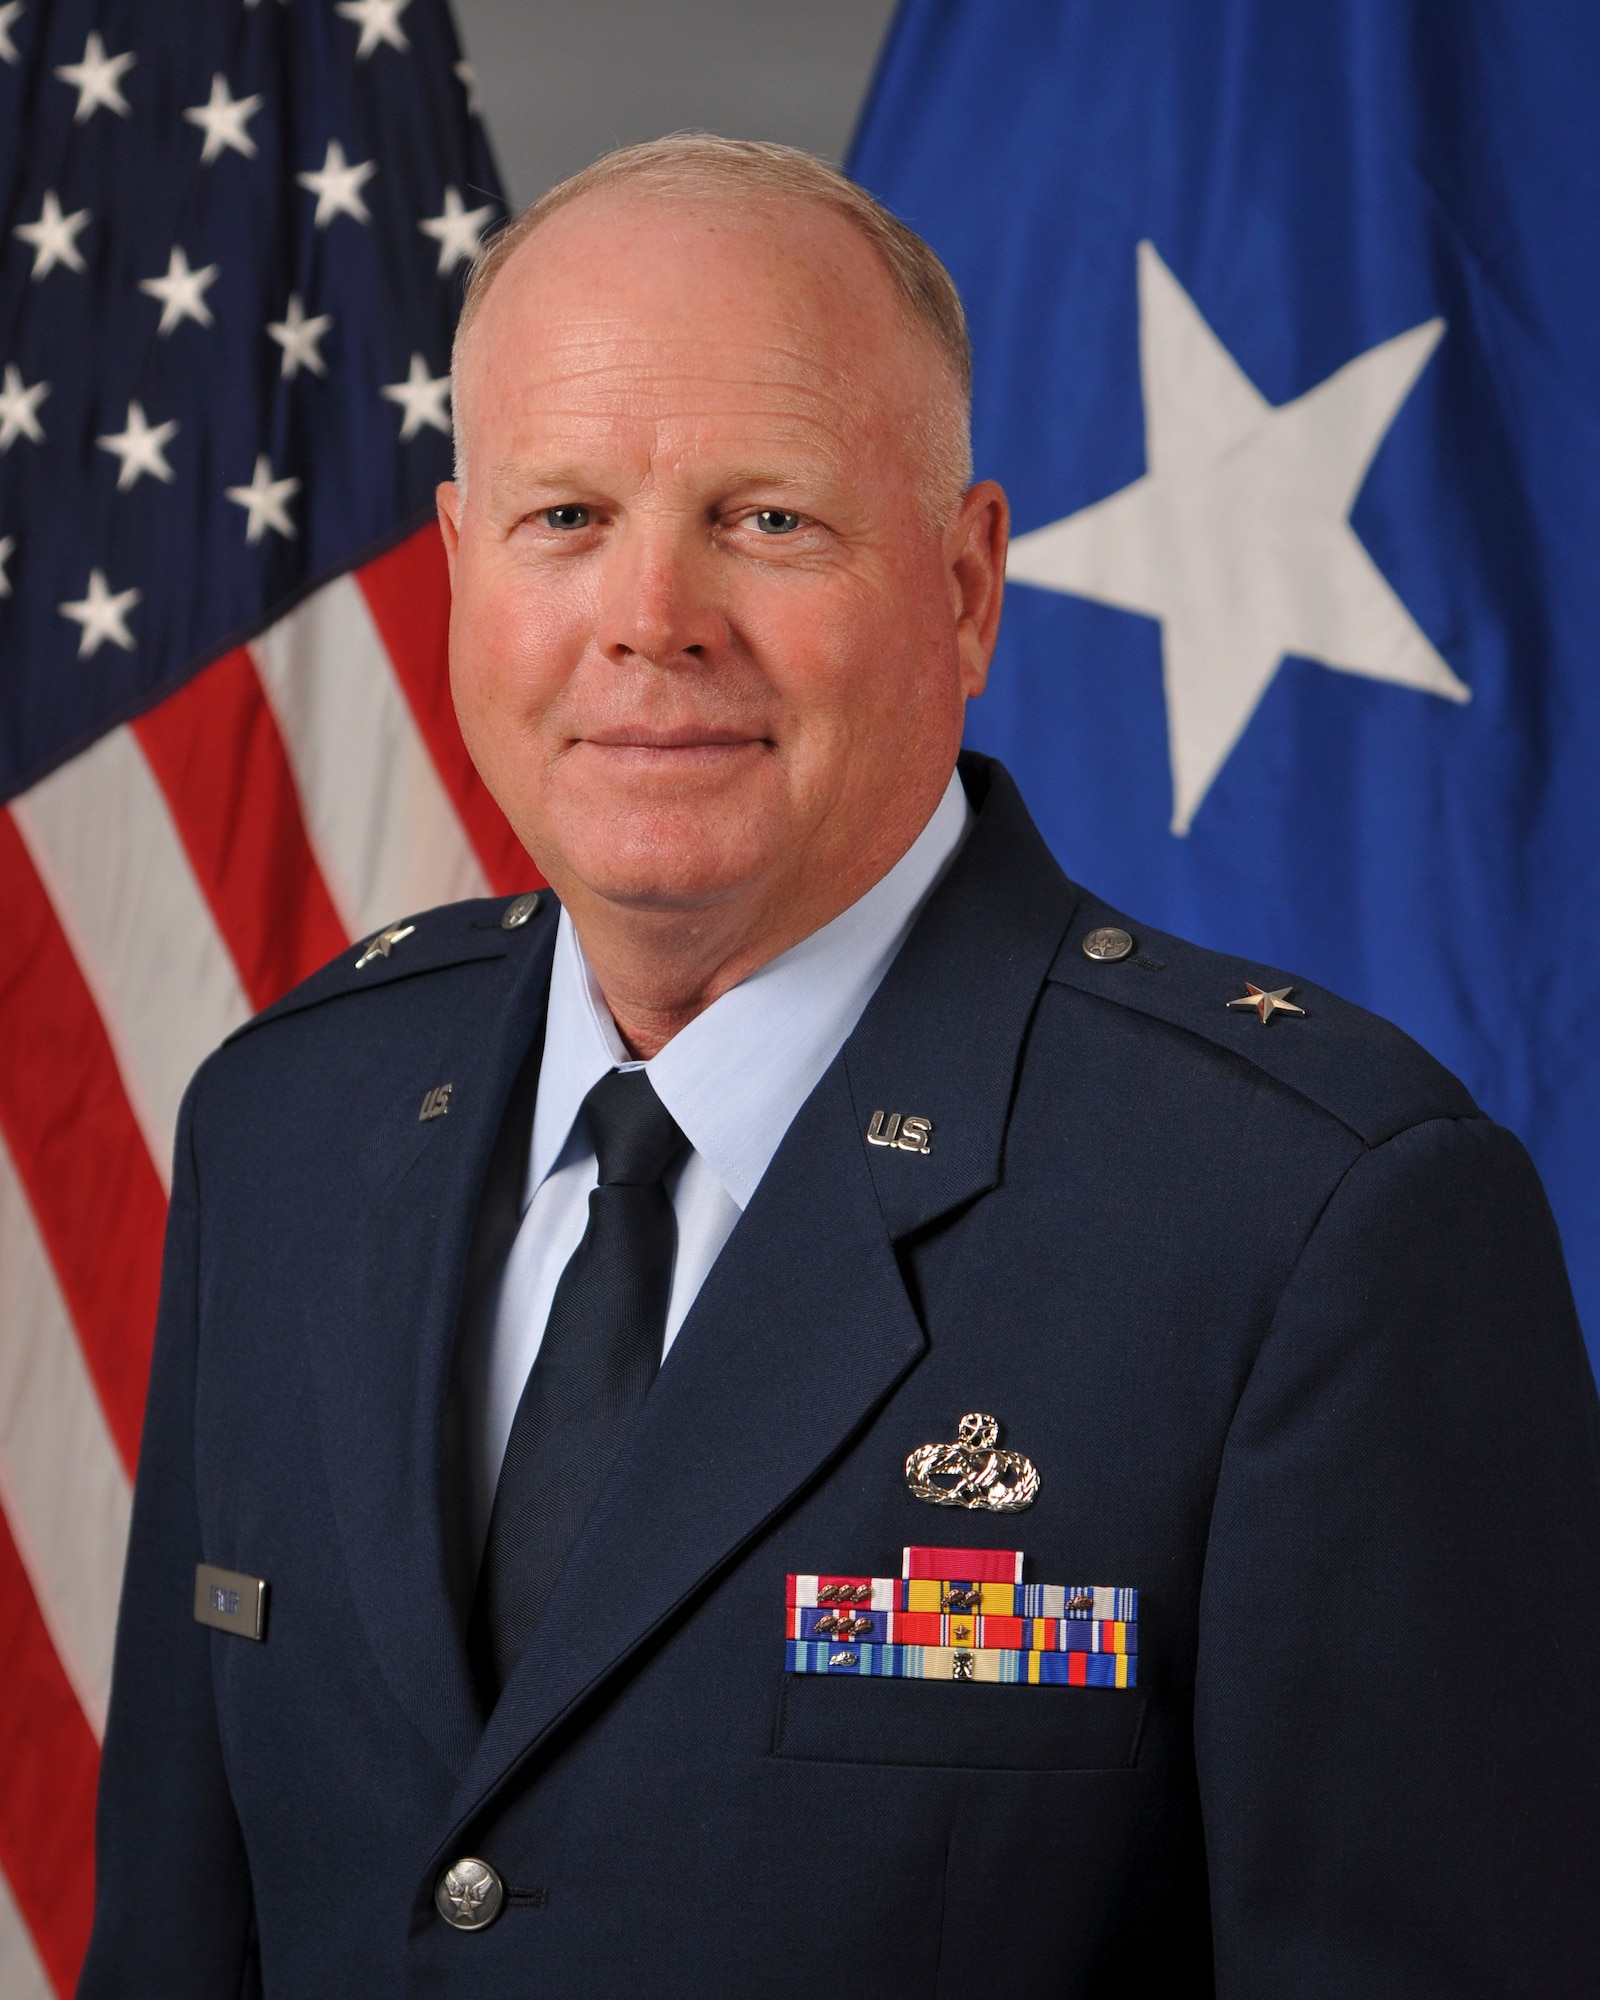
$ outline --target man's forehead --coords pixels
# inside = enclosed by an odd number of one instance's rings
[[[756,205],[648,202],[594,195],[556,212],[514,251],[485,301],[470,343],[471,365],[488,373],[577,378],[602,368],[781,381],[821,367],[848,370],[853,356],[905,341],[892,288],[873,251],[847,223],[812,204]]]
[[[878,252],[849,222],[813,202],[682,204],[587,197],[552,215],[513,252],[482,303],[458,367],[456,414],[461,437],[495,469],[487,479],[507,504],[545,469],[587,468],[595,481],[655,479],[671,466],[697,484],[723,485],[729,466],[785,474],[804,488],[914,452],[925,410],[949,394],[940,359],[927,336],[911,327]]]
[[[787,418],[833,424],[862,407],[863,383],[856,367],[780,317],[748,313],[735,324],[679,324],[625,314],[573,312],[529,330],[527,338],[505,340],[483,354],[481,376],[489,407],[516,408],[530,416],[575,425],[597,418],[691,419],[698,413]]]
[[[811,421],[806,414],[759,408],[718,412],[659,407],[639,409],[622,422],[603,412],[563,409],[506,411],[485,437],[487,486],[506,505],[526,493],[553,488],[602,486],[617,493],[640,491],[666,484],[686,491],[715,489],[724,493],[753,488],[812,491],[819,480],[829,489],[879,456],[862,442],[860,431]]]
[[[591,446],[621,443],[624,430],[638,449],[675,451],[714,441],[723,453],[836,450],[898,392],[882,365],[882,341],[866,338],[861,307],[847,300],[835,307],[816,271],[772,261],[776,253],[757,231],[733,243],[728,230],[703,229],[686,264],[671,231],[656,229],[610,238],[614,257],[579,255],[596,235],[571,231],[550,256],[507,265],[505,294],[488,299],[469,373],[472,426],[494,436],[493,461],[539,459],[555,446],[580,454]]]

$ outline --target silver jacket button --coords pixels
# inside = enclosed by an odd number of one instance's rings
[[[519,928],[526,924],[538,911],[542,900],[538,892],[520,895],[509,903],[503,912],[500,920],[501,928],[509,930]]]
[[[440,1875],[435,1892],[435,1905],[444,1920],[459,1930],[475,1930],[487,1927],[494,1921],[503,1906],[504,1890],[501,1879],[493,1867],[479,1858],[460,1858]]]
[[[1129,956],[1134,948],[1134,941],[1130,934],[1118,927],[1102,927],[1090,931],[1082,941],[1082,952],[1091,960],[1103,962],[1116,962]]]

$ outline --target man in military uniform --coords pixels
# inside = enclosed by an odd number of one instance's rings
[[[812,1995],[837,1983],[898,1995],[1592,1996],[1600,1854],[1600,1514],[1595,1399],[1548,1210],[1522,1149],[1404,1035],[1289,974],[1160,937],[1062,876],[1000,766],[957,751],[999,621],[1006,503],[967,463],[969,360],[958,300],[927,247],[833,173],[785,150],[689,138],[617,155],[545,199],[479,265],[457,343],[458,478],[439,495],[454,584],[453,687],[472,756],[555,892],[408,915],[263,1013],[204,1066],[186,1099],[101,1793],[99,1902],[85,1995]]]

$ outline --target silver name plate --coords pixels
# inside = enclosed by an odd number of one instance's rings
[[[196,1622],[258,1642],[265,1639],[268,1586],[265,1580],[202,1563],[196,1566],[193,1614]]]

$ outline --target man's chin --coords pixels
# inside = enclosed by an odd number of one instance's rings
[[[736,902],[752,887],[748,875],[695,866],[691,861],[669,873],[626,869],[599,869],[582,880],[581,888],[588,896],[609,906],[612,910],[646,919],[655,914],[666,920],[710,913]]]
[[[562,892],[564,876],[568,895],[593,898],[621,909],[668,914],[707,910],[741,897],[770,875],[777,860],[776,844],[765,832],[761,813],[731,814],[721,827],[698,811],[658,808],[598,812],[560,844],[562,860],[545,865],[553,885]]]

